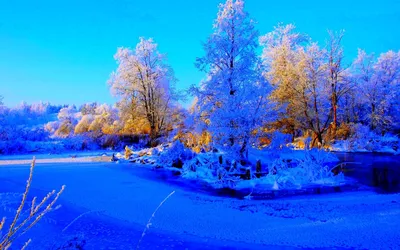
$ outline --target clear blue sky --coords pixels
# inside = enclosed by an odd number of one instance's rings
[[[159,50],[168,54],[169,61],[179,81],[178,88],[184,89],[193,84],[197,84],[204,75],[194,67],[195,58],[203,54],[201,44],[212,31],[212,24],[217,12],[218,0],[193,1],[187,0],[150,0],[146,1],[130,0],[0,0],[0,95],[4,95],[4,103],[12,106],[24,100],[28,102],[47,101],[58,104],[70,103],[79,104],[96,101],[110,103],[114,102],[106,84],[109,75],[116,67],[113,56],[119,46],[135,47],[139,36],[153,37],[159,45]],[[279,22],[296,24],[299,31],[307,33],[315,40],[321,43],[325,42],[327,29],[346,29],[344,41],[345,52],[348,62],[356,55],[358,47],[370,52],[380,53],[391,49],[400,50],[400,0],[337,0],[333,1],[307,0],[268,1],[264,0],[246,0],[246,8],[252,18],[258,21],[258,28],[261,34],[267,33]]]

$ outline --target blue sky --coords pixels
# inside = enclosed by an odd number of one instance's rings
[[[217,12],[218,0],[193,1],[185,0],[152,0],[146,1],[126,0],[0,0],[0,95],[4,95],[4,103],[12,106],[24,101],[30,102],[47,101],[58,104],[80,104],[93,101],[114,103],[106,83],[110,74],[116,67],[113,56],[118,46],[134,47],[140,36],[153,37],[158,44],[160,51],[168,54],[169,62],[175,71],[179,89],[184,89],[193,84],[197,84],[204,75],[194,67],[195,58],[203,54],[201,43],[212,32],[212,24]],[[308,33],[314,40],[323,44],[327,36],[326,29],[345,29],[344,47],[347,62],[356,56],[358,47],[370,52],[380,53],[391,49],[400,50],[400,0],[394,0],[346,0],[324,1],[317,0],[303,1],[292,0],[282,1],[246,0],[246,8],[252,18],[258,21],[258,28],[261,34],[267,33],[279,22],[295,24],[300,32]]]

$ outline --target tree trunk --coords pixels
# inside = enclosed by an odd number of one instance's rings
[[[333,117],[334,115],[333,120],[333,130],[334,134],[336,134],[337,124],[337,106],[338,105],[334,104],[333,109]]]
[[[158,134],[154,125],[153,124],[150,128],[150,142],[149,142],[151,147],[157,146],[155,144],[155,140],[156,140],[158,135],[156,134]]]
[[[247,159],[247,155],[243,154],[246,152],[247,148],[247,141],[244,141],[242,146],[240,150],[240,154],[241,158],[243,158]]]
[[[371,130],[374,130],[376,128],[375,119],[375,105],[373,102],[371,105],[371,123],[370,127],[371,125]]]
[[[317,134],[317,138],[319,143],[318,147],[320,148],[323,144],[323,142],[322,133],[318,132]]]

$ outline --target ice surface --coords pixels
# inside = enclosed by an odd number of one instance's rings
[[[261,201],[232,199],[197,193],[159,180],[155,172],[132,164],[98,163],[89,164],[38,164],[33,181],[32,194],[40,194],[66,184],[67,188],[60,202],[64,205],[61,209],[49,215],[45,221],[33,229],[29,236],[33,238],[34,250],[52,243],[56,235],[62,235],[64,240],[67,236],[82,235],[87,238],[88,246],[97,249],[109,246],[118,249],[129,249],[135,247],[140,233],[153,211],[171,190],[176,192],[157,213],[149,232],[143,241],[143,249],[155,248],[160,245],[169,249],[204,249],[223,248],[224,245],[231,249],[235,247],[252,249],[266,247],[273,249],[283,246],[294,247],[330,247],[368,249],[395,249],[400,247],[397,227],[400,222],[400,194],[382,195],[369,192],[356,192]],[[15,184],[24,185],[28,171],[28,167],[2,166],[0,170],[0,194],[21,192],[21,187]],[[59,233],[79,212],[96,211],[85,217],[64,234]],[[0,216],[9,215],[2,205]]]

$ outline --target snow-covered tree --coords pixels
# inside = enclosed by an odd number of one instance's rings
[[[94,118],[89,127],[88,130],[89,131],[93,133],[95,137],[98,137],[104,134],[113,134],[117,133],[114,128],[114,122],[118,120],[118,111],[114,108],[109,105],[105,104],[104,104],[97,106],[93,113],[95,113]]]
[[[331,112],[333,113],[332,130],[333,134],[335,134],[337,129],[338,121],[338,106],[341,98],[352,90],[354,86],[353,82],[349,78],[348,72],[343,65],[343,59],[344,57],[342,45],[341,45],[344,34],[344,30],[337,32],[329,31],[329,39],[327,43],[328,60],[329,80],[331,87]]]
[[[292,141],[296,135],[296,131],[300,129],[304,132],[311,131],[314,139],[313,144],[317,141],[321,144],[323,143],[323,134],[328,130],[332,115],[331,101],[332,89],[338,89],[330,87],[329,66],[339,62],[336,57],[340,57],[340,53],[336,51],[331,51],[333,63],[329,64],[328,55],[327,51],[321,48],[315,43],[311,43],[308,37],[295,31],[295,26],[290,24],[285,26],[280,24],[271,32],[260,38],[260,42],[263,47],[263,52],[261,57],[266,69],[263,76],[272,83],[273,89],[270,98],[278,103],[279,119],[273,124],[286,133],[292,133]],[[341,69],[337,68],[334,72],[339,73]],[[333,49],[338,50],[336,45],[332,45]],[[334,79],[338,82],[340,78]]]
[[[278,113],[278,119],[273,125],[286,133],[292,134],[293,141],[297,131],[301,126],[298,121],[299,113],[299,109],[295,106],[294,97],[296,93],[296,88],[300,83],[300,73],[304,69],[300,68],[298,52],[302,45],[307,43],[309,39],[306,35],[296,32],[293,24],[284,25],[279,23],[270,33],[260,37],[260,43],[263,48],[261,58],[265,69],[263,74],[266,79],[272,84],[273,88],[270,98],[277,103]]]
[[[332,115],[330,102],[331,88],[329,78],[329,65],[326,61],[326,50],[321,49],[316,43],[313,43],[304,49],[299,51],[300,58],[299,63],[303,69],[300,75],[300,84],[295,89],[294,102],[303,115],[300,120],[305,129],[311,130],[314,134],[314,140],[312,144],[317,140],[321,146],[323,143],[323,134],[328,130]]]
[[[262,125],[262,121],[267,121],[266,117],[262,117],[267,112],[267,96],[269,88],[261,74],[261,66],[256,52],[258,45],[258,31],[254,28],[255,23],[244,9],[244,0],[228,0],[224,3],[219,5],[219,10],[213,27],[214,31],[204,45],[205,55],[196,61],[196,66],[207,74],[206,80],[202,81],[200,87],[192,87],[191,91],[197,99],[197,112],[211,134],[214,142],[237,152],[243,157],[249,145],[250,141],[256,135],[256,129]]]
[[[388,52],[381,54],[375,64],[375,70],[378,80],[382,86],[383,94],[383,98],[389,100],[384,104],[387,105],[387,112],[385,115],[389,123],[385,124],[386,128],[384,129],[387,130],[396,126],[399,126],[400,119],[399,115],[400,109],[400,51],[396,52],[392,51],[388,51]]]
[[[92,103],[86,103],[82,105],[79,109],[79,111],[80,111],[82,115],[92,114],[96,113],[95,112],[96,107],[97,109],[98,103],[94,102]]]
[[[165,129],[166,121],[175,101],[177,96],[173,88],[176,80],[171,68],[166,62],[166,56],[158,51],[156,43],[151,39],[140,38],[140,41],[134,50],[127,48],[119,48],[115,56],[118,66],[117,70],[112,75],[109,84],[113,93],[128,103],[136,105],[135,107],[132,106],[139,117],[146,119],[150,128],[150,136],[151,140],[156,139]]]
[[[119,120],[123,126],[120,132],[122,134],[127,135],[148,134],[150,130],[149,121],[148,123],[147,118],[141,115],[140,107],[137,103],[137,99],[123,99],[118,102],[117,105],[119,112]]]
[[[391,51],[381,54],[379,58],[376,60],[373,55],[368,55],[364,50],[359,50],[358,55],[353,64],[353,72],[360,98],[357,100],[365,107],[365,113],[362,119],[369,124],[371,129],[378,129],[384,132],[394,121],[396,119],[399,106],[399,100],[400,64],[400,52],[395,52]]]
[[[56,135],[60,137],[67,137],[71,135],[74,131],[75,126],[78,122],[77,111],[75,106],[71,105],[69,106],[61,109],[57,116],[59,123],[57,130],[55,132]]]
[[[90,124],[93,122],[94,118],[92,114],[84,114],[86,115],[82,115],[82,117],[77,124],[74,129],[74,134],[83,134],[88,132],[90,127]]]

